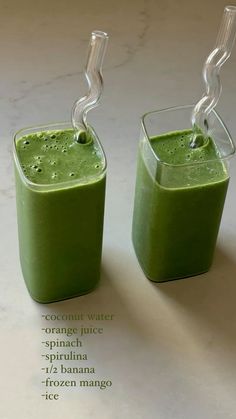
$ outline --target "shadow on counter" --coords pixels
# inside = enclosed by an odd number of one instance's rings
[[[235,302],[236,290],[236,263],[219,245],[216,249],[213,264],[209,272],[201,275],[189,278],[157,284],[153,283],[153,286],[166,297],[180,306],[185,310],[185,313],[191,315],[198,327],[206,328],[210,336],[211,332],[217,339],[218,344],[225,344],[230,350],[236,343],[236,306]]]

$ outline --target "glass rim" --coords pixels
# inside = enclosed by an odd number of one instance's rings
[[[95,131],[91,125],[88,125],[88,129],[89,129],[96,140],[102,152],[103,162],[103,166],[101,170],[98,174],[87,177],[83,179],[72,179],[67,181],[55,183],[37,183],[33,182],[26,177],[23,171],[17,155],[16,142],[17,138],[23,133],[28,131],[32,131],[37,132],[37,128],[39,131],[54,129],[67,126],[67,128],[71,127],[73,129],[72,123],[68,121],[58,122],[50,123],[46,124],[34,125],[19,129],[14,133],[13,138],[13,155],[15,163],[21,178],[26,185],[31,188],[39,191],[43,190],[43,191],[47,190],[49,191],[53,190],[57,190],[63,187],[64,188],[72,187],[78,185],[85,185],[89,184],[92,180],[97,179],[101,179],[105,176],[107,168],[107,161],[105,153],[101,143]],[[85,146],[91,143],[90,141],[82,145]]]
[[[159,114],[164,113],[170,111],[181,110],[193,108],[196,104],[189,104],[185,105],[182,105],[169,107],[158,110],[155,110],[147,112],[141,116],[141,125],[143,129],[145,136],[146,140],[147,140],[152,153],[156,161],[163,165],[170,167],[187,167],[197,165],[205,164],[208,162],[213,162],[216,160],[225,161],[234,156],[236,150],[235,145],[229,132],[227,128],[218,113],[213,109],[210,113],[214,114],[214,115],[221,125],[229,138],[232,151],[228,155],[223,157],[219,157],[218,159],[211,159],[200,162],[197,161],[193,162],[178,164],[171,164],[159,159],[155,153],[151,145],[150,138],[151,138],[148,134],[147,129],[145,124],[145,120],[148,115],[155,114]],[[174,131],[169,131],[172,132]]]

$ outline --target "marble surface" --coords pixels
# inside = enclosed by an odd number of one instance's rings
[[[44,417],[52,419],[181,419],[227,419],[236,417],[236,301],[236,194],[236,162],[232,161],[232,175],[212,269],[206,274],[180,281],[156,285],[146,280],[136,261],[130,238],[137,148],[140,126],[139,118],[145,111],[198,101],[203,89],[201,75],[202,62],[213,46],[225,1],[221,0],[210,2],[142,0],[118,1],[111,0],[67,1],[43,0],[37,3],[28,0],[16,1],[0,0],[0,49],[1,53],[0,108],[0,211],[0,277],[1,285],[0,308],[1,335],[0,346],[0,419],[38,419]],[[32,301],[26,290],[19,265],[12,153],[12,134],[24,126],[69,120],[72,103],[87,90],[83,70],[90,32],[95,29],[107,31],[110,37],[104,68],[105,89],[101,106],[89,114],[89,121],[95,127],[105,149],[108,161],[108,176],[106,205],[102,273],[100,285],[93,293],[76,299],[43,306]],[[42,313],[90,313],[114,313],[114,321],[103,324],[104,334],[101,340],[94,335],[86,340],[90,361],[97,368],[97,376],[112,380],[112,387],[105,389],[61,390],[62,397],[57,401],[45,401],[42,397],[42,343]],[[222,71],[223,93],[217,108],[234,138],[236,133],[235,107],[236,103],[236,47]]]

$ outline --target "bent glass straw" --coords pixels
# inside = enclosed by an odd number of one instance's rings
[[[234,44],[236,32],[236,7],[232,6],[226,6],[223,15],[214,50],[211,52],[206,61],[203,68],[203,76],[206,89],[205,93],[198,103],[195,106],[191,117],[193,133],[190,145],[193,149],[204,144],[204,137],[207,137],[208,127],[207,118],[212,109],[216,106],[220,97],[222,87],[219,75],[220,68],[230,56]]]
[[[86,142],[85,137],[88,127],[86,119],[88,111],[97,106],[103,90],[102,66],[107,44],[108,40],[108,36],[105,32],[99,31],[92,32],[89,47],[87,62],[85,70],[85,73],[88,84],[89,89],[87,95],[83,97],[76,101],[73,107],[72,112],[72,124],[74,128],[75,132],[75,137],[76,141],[81,142]]]

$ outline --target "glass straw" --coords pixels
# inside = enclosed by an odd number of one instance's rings
[[[203,68],[203,75],[205,86],[205,93],[198,103],[196,104],[192,113],[192,125],[193,133],[190,145],[193,149],[204,144],[204,138],[206,138],[208,133],[208,127],[207,118],[212,109],[215,107],[219,100],[222,88],[219,73],[221,67],[230,56],[234,44],[236,32],[236,6],[226,6],[223,15],[214,50],[211,52],[206,61]]]
[[[105,32],[99,31],[92,32],[89,47],[87,62],[85,70],[85,73],[88,84],[89,89],[87,95],[83,97],[76,101],[73,107],[72,112],[72,124],[74,128],[75,132],[75,140],[82,143],[86,142],[86,134],[88,131],[88,127],[86,119],[88,111],[97,106],[103,90],[102,66],[107,44],[108,40],[108,36]]]

